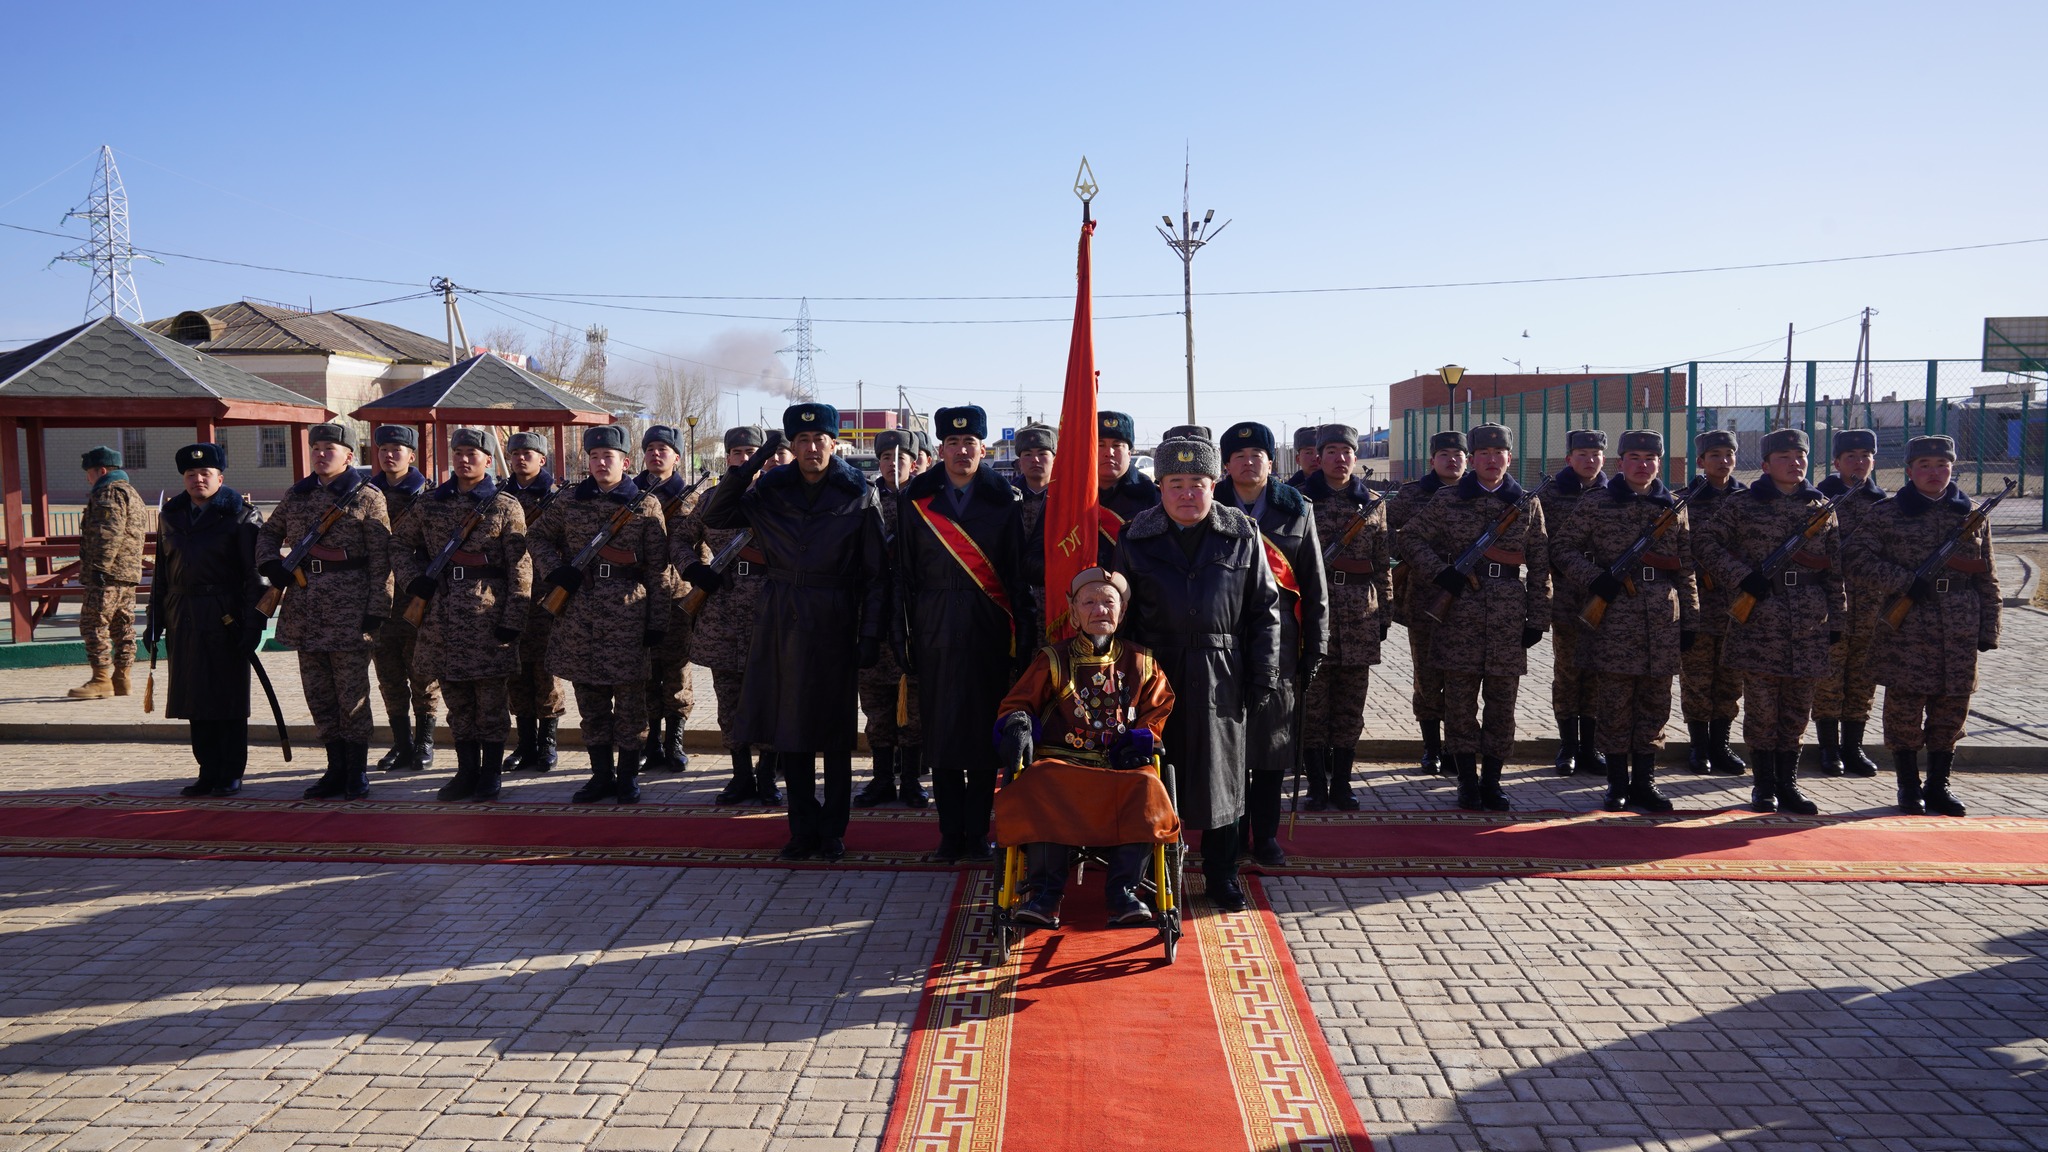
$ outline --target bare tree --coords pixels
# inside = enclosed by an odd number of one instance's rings
[[[525,331],[518,327],[510,325],[499,325],[486,330],[482,335],[483,345],[491,350],[508,355],[518,355],[526,352],[527,338]]]
[[[714,427],[718,392],[704,369],[671,361],[666,361],[622,379],[614,372],[615,383],[623,393],[640,400],[650,420],[632,424],[659,423],[683,429],[686,436],[690,435],[689,421],[693,418],[697,421],[696,433],[689,447],[690,454],[701,459],[707,445],[717,440],[721,430]],[[644,431],[644,427],[634,427],[634,434]]]

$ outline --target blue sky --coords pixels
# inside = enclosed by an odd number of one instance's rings
[[[59,5],[31,5],[9,17],[17,51],[0,119],[0,222],[52,229],[90,184],[88,156],[102,142],[118,150],[138,246],[423,286],[435,274],[481,290],[812,298],[824,398],[851,406],[855,378],[930,406],[974,400],[1008,425],[1021,388],[1029,411],[1057,412],[1078,208],[1068,188],[1084,151],[1099,178],[1096,290],[1168,296],[1097,301],[1105,405],[1131,409],[1146,436],[1183,419],[1179,265],[1152,228],[1179,205],[1183,147],[1193,154],[1193,205],[1234,222],[1195,262],[1197,291],[1321,288],[1589,274],[1848,255],[2048,237],[2042,77],[2022,46],[2048,44],[2048,6],[2038,4],[1116,5],[148,5],[111,3],[88,21]],[[1984,315],[2048,314],[2048,243],[1887,261],[1606,282],[1196,299],[1200,420],[1385,419],[1385,383],[1451,360],[1476,370],[1665,364],[1755,344],[1875,307],[1879,358],[1974,357]],[[780,299],[623,302],[727,316],[687,316],[530,299],[510,302],[572,327],[608,325],[621,372],[665,352],[755,373],[796,306]],[[413,290],[170,259],[135,274],[148,316],[249,296],[338,308]],[[87,273],[48,261],[65,241],[0,229],[0,339],[36,338],[80,319]],[[1802,336],[1801,357],[1850,357],[1854,322]],[[417,300],[363,311],[438,334],[439,304]],[[1009,301],[831,301],[828,296],[1055,296]],[[508,321],[485,299],[464,306],[471,336]],[[851,323],[1052,319],[1050,324]],[[782,402],[749,390],[744,414]]]

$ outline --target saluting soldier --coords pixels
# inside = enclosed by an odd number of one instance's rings
[[[873,666],[859,670],[857,689],[873,766],[873,778],[853,799],[854,806],[868,808],[900,798],[910,807],[925,807],[929,801],[919,780],[922,770],[922,732],[917,678],[907,677],[896,650],[901,644],[886,645]],[[878,466],[876,489],[884,526],[884,537],[892,563],[900,526],[900,497],[915,465],[914,436],[904,431],[886,430],[875,437]],[[901,586],[892,583],[891,620],[908,609],[896,595]],[[905,722],[897,723],[900,703]]]
[[[1874,604],[1901,595],[1911,603],[1898,627],[1878,625],[1870,657],[1885,688],[1884,740],[1894,759],[1899,812],[1962,817],[1968,810],[1949,787],[1956,745],[1962,735],[1977,677],[1978,654],[1999,646],[2001,603],[1989,523],[1980,525],[1955,548],[1935,577],[1918,578],[1918,570],[1942,545],[1958,536],[1974,505],[1952,481],[1955,443],[1947,436],[1920,436],[1907,443],[1907,484],[1895,495],[1868,509],[1845,545],[1844,562],[1852,579],[1863,583]],[[1921,751],[1927,753],[1924,785],[1918,767]]]
[[[491,470],[498,451],[495,434],[487,430],[460,427],[451,433],[451,478],[419,498],[393,534],[394,578],[405,587],[407,600],[425,601],[416,650],[415,674],[440,683],[445,698],[459,766],[452,780],[437,792],[440,800],[496,800],[500,794],[505,735],[510,718],[507,679],[518,672],[520,634],[527,623],[532,566],[525,543],[526,519],[518,498],[497,487]],[[426,574],[433,559],[452,544],[448,562],[436,576]]]
[[[1200,849],[1208,896],[1224,912],[1242,911],[1246,900],[1237,880],[1238,821],[1244,813],[1246,717],[1262,713],[1292,667],[1282,664],[1279,589],[1266,560],[1257,527],[1244,513],[1215,503],[1214,488],[1221,469],[1216,445],[1205,438],[1164,439],[1154,460],[1165,485],[1163,505],[1138,512],[1123,531],[1109,567],[1129,580],[1132,602],[1121,633],[1151,650],[1179,700],[1208,702],[1208,706],[1175,709],[1164,734],[1165,758],[1176,767],[1178,812],[1185,827],[1202,830]]]
[[[833,405],[803,402],[785,409],[782,425],[746,463],[727,472],[704,507],[703,522],[714,529],[750,528],[767,564],[767,581],[758,604],[738,727],[740,740],[773,748],[789,790],[790,839],[780,854],[784,860],[842,859],[850,806],[858,670],[880,660],[889,577],[879,499],[864,475],[836,455],[839,416]],[[796,461],[754,478],[787,436]],[[824,801],[816,792],[817,757],[824,757]]]
[[[1261,531],[1263,549],[1279,589],[1281,679],[1276,693],[1259,712],[1248,714],[1246,726],[1247,826],[1253,859],[1268,867],[1284,866],[1288,860],[1278,841],[1281,797],[1287,775],[1300,763],[1309,776],[1312,797],[1323,777],[1331,741],[1313,739],[1326,728],[1306,728],[1300,712],[1319,691],[1325,691],[1317,669],[1324,666],[1331,639],[1331,594],[1326,583],[1316,512],[1298,490],[1278,481],[1273,469],[1274,432],[1262,423],[1242,422],[1226,430],[1221,445],[1230,483],[1218,485],[1217,502],[1245,513]],[[1357,736],[1344,745],[1346,769]]]
[[[939,842],[929,859],[945,863],[993,859],[989,828],[997,764],[990,733],[997,709],[1037,636],[1023,577],[1022,505],[1010,484],[985,461],[986,413],[977,405],[940,408],[933,418],[940,440],[940,466],[910,481],[899,497],[898,528],[894,538],[896,594],[903,606],[903,652],[918,675],[922,722],[939,822]]]
[[[191,750],[199,766],[198,780],[180,790],[183,796],[227,797],[239,791],[247,764],[250,697],[250,662],[268,624],[255,607],[263,589],[254,568],[262,517],[248,497],[223,484],[224,453],[217,443],[197,443],[179,449],[175,457],[184,489],[164,504],[159,520],[159,536],[146,647],[165,642],[168,665],[165,716],[189,721]]]
[[[594,803],[613,797],[622,805],[639,802],[637,776],[648,729],[646,708],[652,653],[661,647],[669,620],[669,557],[659,502],[627,476],[629,442],[624,429],[614,424],[587,428],[581,438],[589,472],[585,479],[548,505],[526,535],[533,572],[546,572],[546,584],[569,594],[548,641],[548,670],[572,683],[592,774],[572,796],[572,803]],[[579,554],[615,523],[618,528],[584,566],[573,563]]]
[[[1519,680],[1527,672],[1527,650],[1541,638],[1550,615],[1549,538],[1544,510],[1508,473],[1513,454],[1512,432],[1500,424],[1483,424],[1469,431],[1473,468],[1454,485],[1445,486],[1404,526],[1396,540],[1404,564],[1413,564],[1411,618],[1421,617],[1441,594],[1452,597],[1445,614],[1432,631],[1429,663],[1444,675],[1446,748],[1456,761],[1459,807],[1469,810],[1508,811],[1512,806],[1499,785],[1503,766],[1512,751]],[[1520,510],[1514,522],[1495,538],[1467,575],[1458,573],[1455,562],[1513,509]]]
[[[1874,777],[1878,768],[1862,747],[1875,693],[1877,670],[1871,659],[1878,612],[1877,598],[1856,579],[1845,579],[1848,602],[1847,626],[1839,630],[1841,638],[1830,646],[1829,667],[1815,689],[1814,714],[1822,775]],[[1852,492],[1835,511],[1845,548],[1872,509],[1889,495],[1873,478],[1877,436],[1868,429],[1848,429],[1834,432],[1832,446],[1834,471],[1816,486],[1830,499]]]
[[[371,660],[392,731],[392,746],[376,765],[382,771],[416,771],[433,767],[435,753],[434,733],[442,695],[438,683],[415,675],[416,629],[395,612],[378,630]],[[383,495],[394,536],[402,525],[414,502],[428,486],[428,478],[416,468],[417,430],[404,425],[383,425],[372,433],[374,467],[369,482]]]
[[[92,673],[87,683],[66,693],[72,699],[95,699],[129,695],[130,673],[136,649],[134,615],[147,529],[145,505],[125,473],[120,452],[98,445],[82,454],[82,467],[91,486],[79,523],[79,581],[85,589],[80,611],[79,625]]]
[[[1554,767],[1561,777],[1580,772],[1611,772],[1599,749],[1592,699],[1598,671],[1577,661],[1581,627],[1576,613],[1589,590],[1568,583],[1561,554],[1554,547],[1551,551],[1552,601],[1552,705],[1559,732],[1560,750]],[[1546,522],[1554,531],[1563,525],[1586,493],[1603,489],[1610,480],[1604,469],[1607,438],[1602,430],[1578,429],[1566,433],[1567,461],[1540,494]]]
[[[691,659],[711,672],[721,738],[731,760],[732,777],[715,799],[719,805],[734,805],[753,800],[770,807],[781,803],[774,755],[765,746],[757,750],[737,734],[744,681],[754,626],[756,601],[766,577],[766,555],[749,540],[731,551],[743,530],[709,528],[703,520],[708,499],[695,501],[692,510],[670,534],[670,554],[683,579],[705,596],[692,628]],[[728,471],[742,467],[766,442],[766,432],[756,425],[728,428],[722,439]],[[769,455],[768,467],[789,463],[793,458],[784,446]],[[725,556],[722,569],[700,559],[707,552],[715,559]]]
[[[1293,430],[1292,447],[1296,470],[1284,483],[1299,489],[1310,477],[1320,470],[1320,453],[1316,443],[1318,426],[1305,426]]]
[[[1393,577],[1386,500],[1352,474],[1358,443],[1357,429],[1334,422],[1317,429],[1319,470],[1303,483],[1301,492],[1312,507],[1319,549],[1332,552],[1327,562],[1328,652],[1306,693],[1303,739],[1311,809],[1358,810],[1351,777],[1373,665],[1381,662],[1381,647],[1392,624]]]
[[[1017,479],[1013,486],[1021,495],[1025,538],[1024,573],[1030,592],[1033,617],[1042,622],[1048,617],[1046,611],[1043,524],[1057,448],[1057,431],[1042,423],[1031,423],[1017,430],[1015,435]]]
[[[536,596],[529,598],[528,616],[518,642],[518,666],[508,679],[508,704],[517,729],[517,744],[502,766],[507,771],[550,772],[558,763],[558,725],[565,706],[558,680],[547,667],[546,652],[553,619]],[[541,432],[514,432],[507,439],[509,474],[501,488],[519,502],[526,526],[534,524],[543,506],[556,492],[556,478],[547,467],[548,438]]]
[[[1689,768],[1696,773],[1744,774],[1749,767],[1729,744],[1732,724],[1739,711],[1743,687],[1742,671],[1721,659],[1729,624],[1729,610],[1738,589],[1719,583],[1703,569],[1696,572],[1700,607],[1695,642],[1680,655],[1681,711],[1690,736]],[[1730,495],[1744,491],[1747,485],[1734,476],[1737,446],[1733,432],[1709,429],[1695,437],[1694,445],[1699,471],[1687,489],[1691,494],[1687,508],[1688,525],[1698,528],[1710,522]]]
[[[369,701],[369,671],[372,641],[391,612],[390,527],[383,495],[353,467],[353,437],[342,424],[321,424],[308,430],[310,476],[294,484],[263,526],[258,540],[259,571],[273,586],[285,589],[277,639],[297,651],[303,691],[328,757],[323,776],[303,793],[306,799],[358,799],[368,795],[367,764],[372,725]],[[307,583],[298,588],[283,558],[338,507],[341,515],[311,543],[296,571]]]
[[[1098,496],[1100,527],[1098,542],[1098,562],[1106,565],[1122,530],[1139,513],[1160,503],[1160,487],[1131,465],[1136,434],[1135,422],[1129,414],[1113,411],[1100,411],[1097,416]]]
[[[1455,773],[1443,758],[1444,685],[1442,673],[1432,666],[1429,658],[1435,626],[1413,602],[1426,589],[1418,590],[1410,577],[1414,569],[1404,563],[1394,567],[1390,619],[1405,626],[1411,663],[1411,705],[1425,749],[1417,770],[1426,776]],[[1404,483],[1388,501],[1386,515],[1394,554],[1400,556],[1399,535],[1406,525],[1444,486],[1456,484],[1467,471],[1468,447],[1464,432],[1446,429],[1429,437],[1430,470],[1419,479]]]
[[[1780,573],[1762,570],[1764,559],[1784,542],[1803,532],[1828,501],[1806,478],[1809,442],[1803,430],[1787,428],[1767,433],[1762,442],[1764,473],[1745,491],[1726,497],[1714,519],[1697,535],[1694,544],[1700,567],[1717,583],[1732,587],[1756,600],[1747,622],[1731,621],[1722,659],[1744,672],[1744,734],[1755,765],[1751,810],[1812,815],[1818,807],[1800,792],[1796,778],[1800,746],[1810,714],[1816,682],[1826,673],[1829,647],[1844,624],[1846,608],[1838,526],[1830,522],[1819,535],[1804,541]]]
[[[1617,578],[1612,566],[1674,506],[1677,497],[1659,479],[1664,449],[1662,435],[1651,430],[1627,430],[1619,436],[1620,468],[1601,490],[1586,493],[1552,539],[1551,554],[1566,587],[1583,588],[1608,604],[1598,628],[1578,627],[1573,665],[1594,672],[1595,749],[1607,762],[1606,811],[1620,812],[1632,805],[1652,813],[1670,812],[1672,804],[1655,786],[1655,764],[1670,713],[1672,678],[1678,672],[1682,653],[1696,643],[1699,610],[1687,508],[1647,545],[1637,562]],[[1553,633],[1553,643],[1566,643],[1564,633]]]
[[[647,683],[650,735],[642,756],[646,771],[682,771],[689,762],[681,742],[694,701],[694,687],[687,674],[691,621],[681,610],[682,596],[689,590],[677,579],[664,582],[669,601],[669,616],[663,627],[663,644],[652,653],[652,669]],[[702,492],[690,492],[690,481],[683,468],[683,432],[673,426],[653,425],[642,436],[641,445],[644,469],[634,483],[660,503],[666,533],[673,533],[699,502]],[[702,553],[690,559],[709,559]]]

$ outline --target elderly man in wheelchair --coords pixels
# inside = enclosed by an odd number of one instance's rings
[[[1078,574],[1069,589],[1069,610],[1080,636],[1040,650],[998,708],[997,738],[1005,777],[994,807],[994,831],[999,845],[1022,848],[1028,897],[1012,912],[1016,922],[1055,927],[1069,871],[1081,846],[1102,851],[1107,869],[1105,899],[1111,926],[1151,922],[1154,914],[1138,893],[1155,845],[1179,843],[1180,825],[1171,797],[1158,776],[1157,733],[1162,731],[1175,701],[1170,685],[1149,652],[1114,635],[1128,605],[1129,587],[1123,576],[1096,567]]]

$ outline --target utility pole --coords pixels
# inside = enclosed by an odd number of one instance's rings
[[[1861,327],[1849,390],[1848,400],[1852,408],[1858,398],[1860,386],[1862,400],[1867,410],[1874,398],[1872,389],[1871,368],[1871,319],[1875,312],[1873,308],[1865,307],[1862,312]]]
[[[446,277],[434,277],[429,286],[443,295],[451,366],[466,358],[469,345],[460,315],[457,297],[459,287]]]
[[[1199,221],[1192,220],[1188,204],[1189,164],[1184,160],[1183,206],[1178,233],[1172,217],[1163,215],[1164,228],[1156,229],[1183,262],[1185,339],[1186,345],[1187,423],[1196,423],[1191,264],[1194,254],[1221,233],[1230,221],[1209,230],[1214,214],[1214,209],[1208,209]]]
[[[790,345],[777,351],[778,355],[791,354],[796,358],[791,387],[792,398],[799,402],[811,402],[817,398],[817,386],[813,358],[817,351],[812,340],[812,330],[807,298],[801,300],[799,316],[795,323],[782,331],[794,337]]]
[[[144,318],[132,277],[132,263],[138,256],[130,241],[128,200],[110,146],[101,145],[100,164],[92,190],[85,202],[65,214],[64,220],[84,219],[92,230],[89,241],[51,261],[73,262],[89,269],[94,273],[85,320],[106,316],[118,316],[140,324]]]
[[[861,438],[866,426],[866,417],[864,405],[864,379],[857,377],[856,386],[856,407],[858,423],[855,429],[854,444],[856,448],[862,447]]]
[[[1790,413],[1792,378],[1792,356],[1795,324],[1788,322],[1787,341],[1781,390],[1772,430],[1790,426]]]

